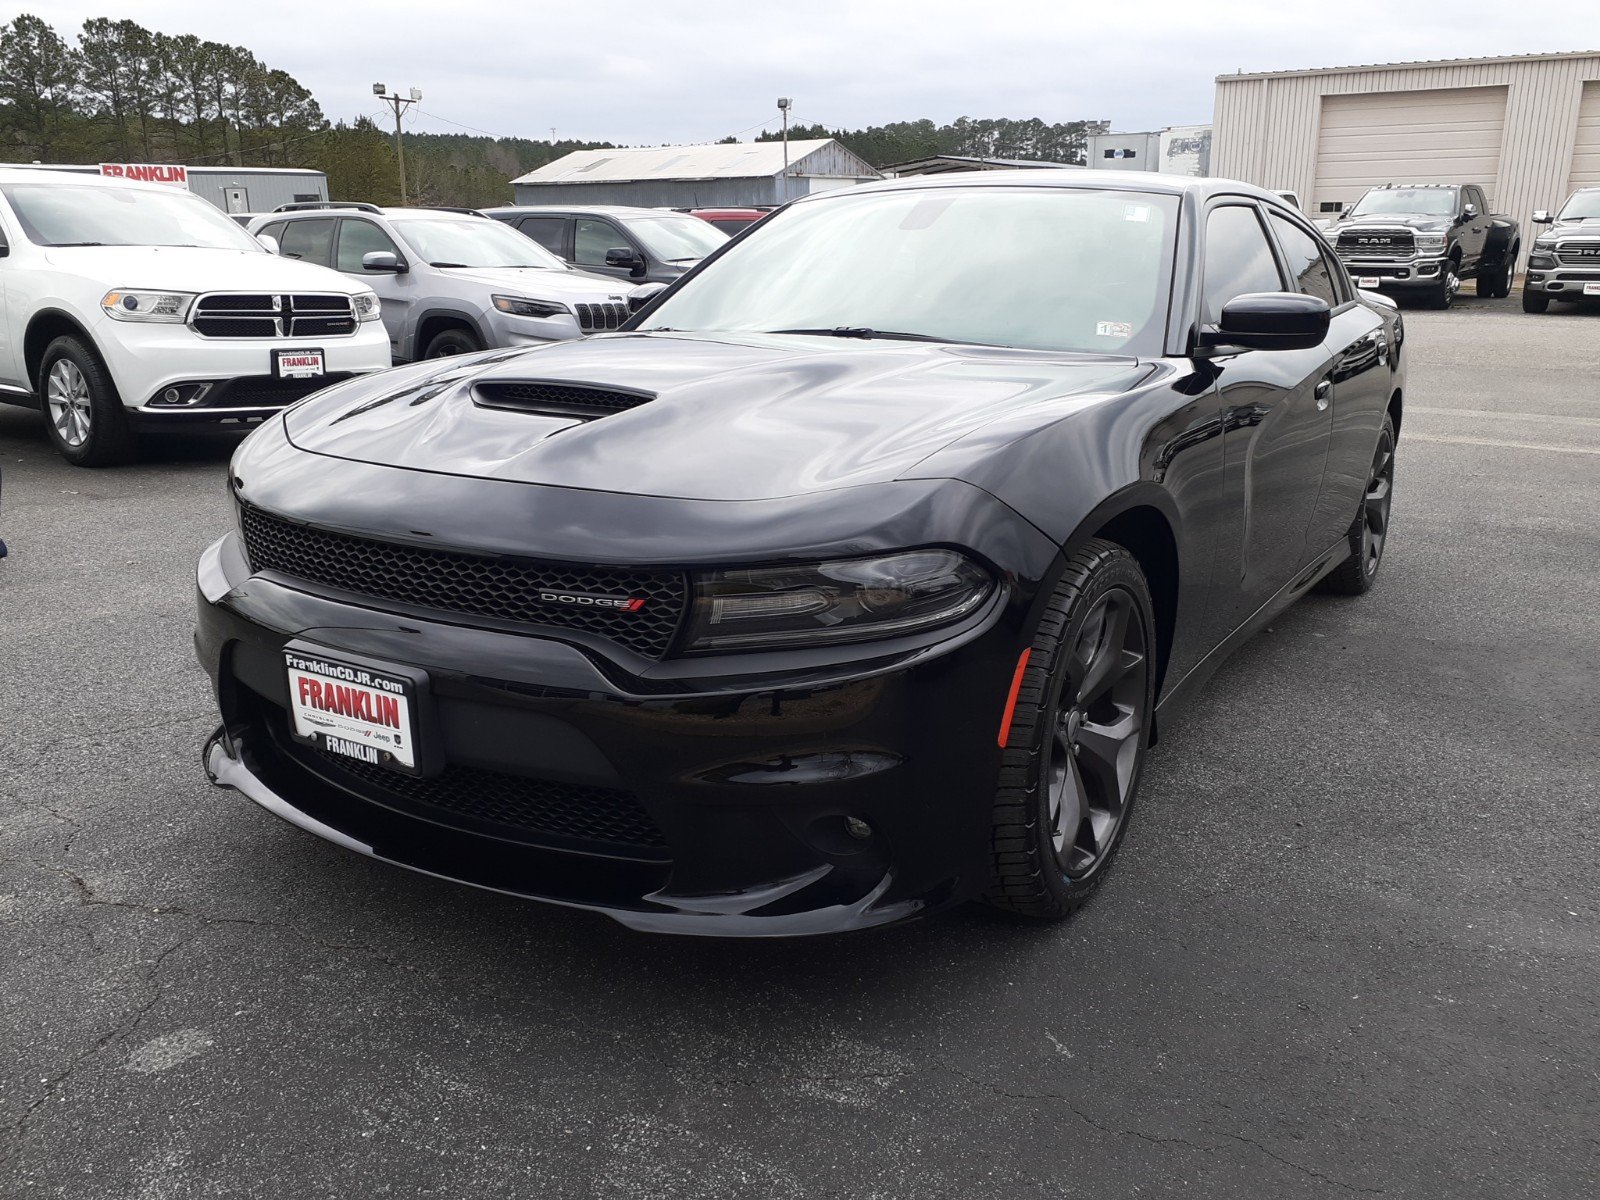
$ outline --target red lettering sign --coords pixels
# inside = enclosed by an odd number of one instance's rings
[[[187,167],[182,164],[100,163],[100,172],[103,177],[115,178],[162,184],[184,188],[188,187]]]

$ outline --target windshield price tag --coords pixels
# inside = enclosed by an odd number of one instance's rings
[[[276,348],[273,352],[273,374],[279,379],[295,379],[319,377],[325,373],[324,352],[320,349],[285,350]]]

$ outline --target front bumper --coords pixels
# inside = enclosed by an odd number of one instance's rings
[[[1600,265],[1593,267],[1575,267],[1563,265],[1535,268],[1531,262],[1523,285],[1526,292],[1547,294],[1552,297],[1577,298],[1585,296],[1585,285],[1600,285]]]
[[[251,574],[235,535],[208,548],[200,566],[197,652],[215,687],[224,724],[204,749],[207,773],[292,824],[366,855],[421,872],[515,895],[599,912],[637,930],[722,936],[798,936],[859,929],[899,921],[976,894],[987,880],[991,807],[999,769],[998,725],[1030,598],[1013,585],[962,625],[913,645],[856,647],[854,659],[784,671],[729,662],[728,675],[663,680],[568,641],[392,614],[301,591],[275,576]],[[377,768],[357,772],[286,736],[288,694],[282,648],[297,638],[335,653],[418,669],[427,675],[428,736],[437,737],[446,773],[422,789]],[[484,791],[524,798],[529,786],[558,810],[509,823],[475,805]],[[847,817],[867,823],[870,837],[853,836]]]
[[[1377,279],[1377,290],[1388,291],[1433,290],[1439,287],[1448,258],[1444,256],[1375,261],[1340,256],[1352,280]]]

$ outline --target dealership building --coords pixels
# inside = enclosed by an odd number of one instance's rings
[[[1371,186],[1388,182],[1482,184],[1493,208],[1522,222],[1525,246],[1532,242],[1528,225],[1534,210],[1556,208],[1573,187],[1600,185],[1600,51],[1229,75],[1217,78],[1210,173],[1297,193],[1312,215],[1336,213],[1359,198]]]
[[[326,175],[322,171],[300,168],[189,166],[178,164],[146,164],[138,163],[76,164],[0,163],[2,167],[103,175],[186,188],[228,213],[269,212],[281,204],[329,200]]]

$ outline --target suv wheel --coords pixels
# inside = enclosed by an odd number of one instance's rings
[[[130,461],[136,455],[137,443],[120,398],[97,354],[78,337],[64,336],[51,341],[42,357],[39,376],[41,397],[50,440],[67,461],[86,468]]]
[[[1522,310],[1526,313],[1543,313],[1548,310],[1550,303],[1549,293],[1532,291],[1525,287],[1521,299]]]
[[[423,358],[430,359],[480,351],[484,348],[472,332],[459,328],[450,328],[442,331],[434,336],[428,343]]]

